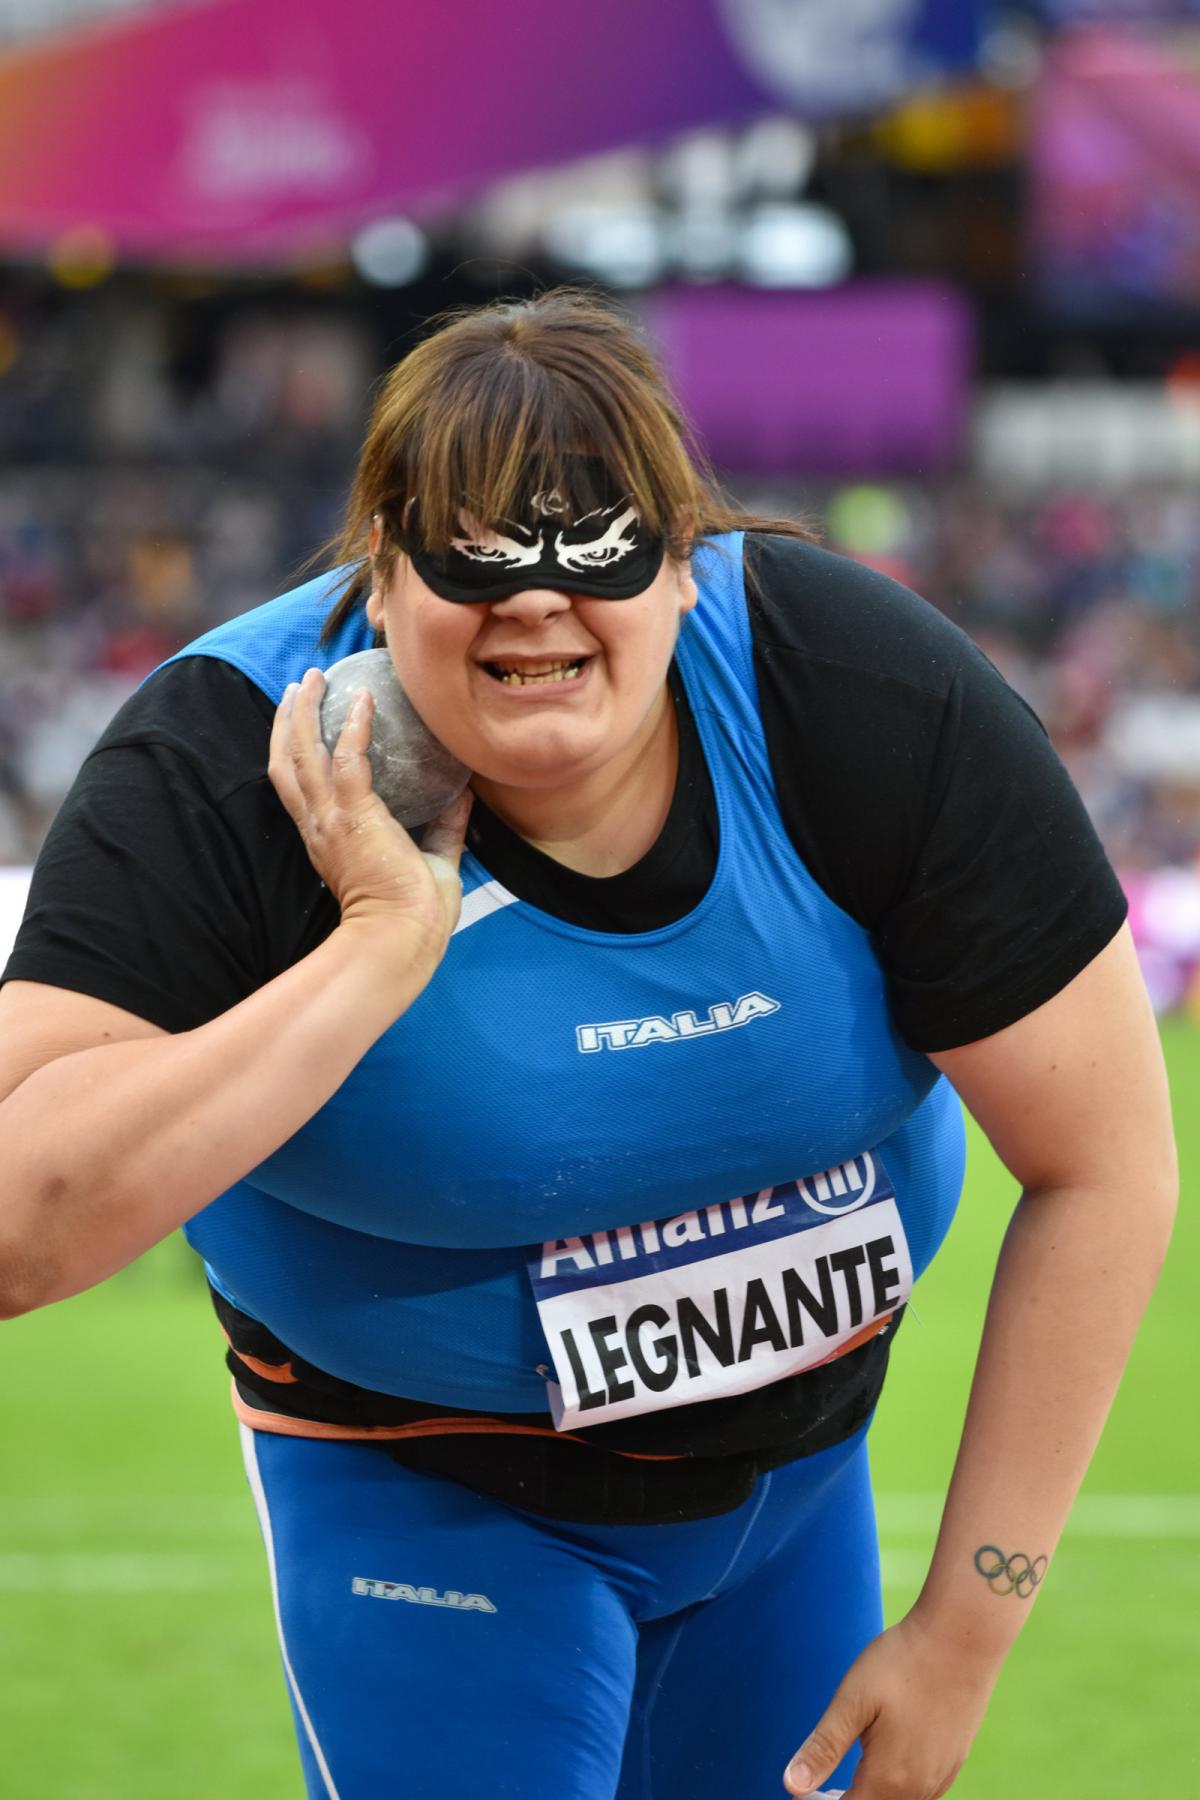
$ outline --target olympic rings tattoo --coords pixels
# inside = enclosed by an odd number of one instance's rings
[[[1029,1599],[1040,1583],[1048,1566],[1048,1559],[1044,1554],[1032,1560],[1022,1552],[1007,1556],[998,1546],[988,1544],[980,1547],[974,1555],[974,1566],[995,1594],[1003,1596],[1015,1593],[1019,1599]]]

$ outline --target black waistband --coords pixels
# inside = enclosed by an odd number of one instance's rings
[[[407,1467],[458,1481],[509,1504],[566,1521],[621,1524],[666,1522],[707,1517],[735,1508],[748,1498],[760,1473],[843,1442],[869,1420],[882,1386],[896,1324],[837,1360],[746,1394],[697,1403],[564,1435],[555,1433],[548,1413],[483,1412],[416,1401],[361,1387],[325,1372],[296,1355],[269,1330],[213,1290],[214,1307],[230,1346],[226,1359],[251,1422],[256,1414],[308,1425],[333,1427],[339,1435],[427,1427],[408,1436],[376,1439],[380,1449]]]

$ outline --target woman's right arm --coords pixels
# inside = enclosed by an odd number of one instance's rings
[[[323,679],[314,671],[283,697],[272,736],[270,777],[304,839],[312,862],[341,906],[341,922],[323,943],[255,993],[202,1026],[175,1035],[93,998],[18,980],[0,991],[0,1119],[5,1177],[0,1194],[0,1315],[10,1317],[71,1295],[105,1278],[181,1224],[275,1150],[320,1108],[367,1050],[424,988],[443,956],[459,907],[458,864],[470,801],[465,796],[427,830],[420,851],[373,793],[365,750],[370,735],[371,703],[356,706],[332,760],[321,744],[317,718]]]

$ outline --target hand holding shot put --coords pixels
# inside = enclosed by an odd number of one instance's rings
[[[367,686],[355,690],[343,725],[330,751],[322,736],[320,712],[327,678],[315,667],[286,689],[273,724],[268,768],[274,788],[301,835],[310,860],[338,904],[343,923],[355,920],[387,921],[398,928],[397,949],[417,962],[437,966],[459,913],[461,886],[458,870],[471,796],[463,791],[426,828],[419,848],[374,787],[370,753],[376,701]]]

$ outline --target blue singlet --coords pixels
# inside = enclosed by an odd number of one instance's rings
[[[276,1153],[189,1223],[187,1233],[223,1293],[311,1363],[367,1388],[477,1410],[543,1410],[548,1351],[525,1270],[529,1245],[706,1208],[880,1151],[895,1189],[915,1274],[925,1268],[947,1229],[961,1186],[964,1141],[958,1100],[926,1059],[897,1037],[869,934],[822,892],[799,859],[779,815],[758,709],[737,533],[696,554],[699,602],[683,625],[676,654],[714,785],[721,833],[718,866],[706,895],[684,919],[646,934],[614,935],[576,928],[506,893],[469,853],[463,860],[463,916],[434,979],[313,1119]],[[324,666],[370,644],[370,628],[357,612],[328,646],[318,641],[332,586],[328,576],[219,627],[186,650],[235,663],[273,700],[311,664]]]

